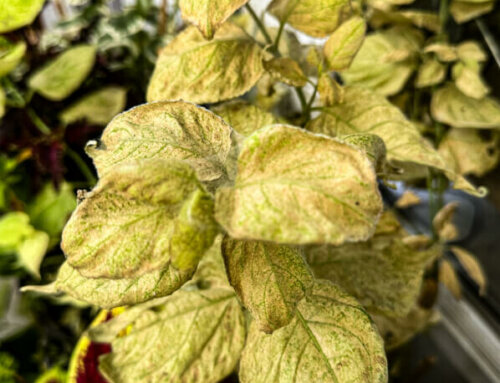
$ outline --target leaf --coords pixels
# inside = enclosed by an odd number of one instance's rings
[[[450,5],[449,10],[455,21],[460,24],[471,20],[484,14],[488,13],[493,10],[495,4],[495,0],[489,1],[479,2],[471,1],[469,2],[461,0],[452,0]]]
[[[85,198],[77,207],[64,230],[61,246],[66,255],[68,263],[86,277],[93,278],[131,278],[143,275],[147,272],[164,269],[177,257],[192,257],[209,248],[214,238],[213,225],[201,226],[212,212],[205,211],[192,217],[192,221],[186,222],[181,216],[184,209],[203,196],[203,191],[195,176],[194,171],[186,163],[170,160],[151,159],[126,163],[115,167],[101,179],[95,189],[87,194]],[[195,237],[186,227],[190,226],[200,229]],[[180,231],[176,228],[179,224],[187,226]]]
[[[349,0],[324,0],[320,1],[314,0],[273,0],[267,10],[269,12],[277,18],[283,23],[289,23],[292,27],[313,37],[324,37],[330,34],[337,29],[340,24],[349,17],[351,13]]]
[[[236,10],[244,5],[249,0],[180,0],[179,5],[183,18],[188,21],[196,25],[204,36],[208,39],[212,39],[216,31]]]
[[[291,86],[300,87],[305,86],[308,80],[297,62],[290,58],[284,57],[274,58],[268,61],[264,61],[263,65],[265,70],[269,72],[273,78],[286,84]]]
[[[28,78],[28,86],[51,101],[60,101],[66,98],[79,88],[91,71],[95,61],[96,53],[96,47],[82,44],[71,48],[65,51]]]
[[[459,62],[454,65],[452,69],[452,74],[455,81],[455,84],[458,89],[467,96],[477,99],[483,99],[490,91],[489,87],[485,84],[480,75],[480,69],[478,63],[466,64]]]
[[[35,231],[22,241],[19,245],[17,250],[19,262],[29,273],[39,279],[40,275],[39,271],[41,263],[47,251],[49,243],[49,235],[42,231]]]
[[[344,88],[334,79],[327,73],[323,73],[320,77],[318,81],[318,91],[320,95],[320,99],[323,106],[331,106],[343,102],[344,94]]]
[[[452,84],[448,84],[433,93],[431,105],[431,111],[433,118],[442,123],[450,125],[457,128],[500,128],[500,105],[497,100],[488,97],[478,100],[467,96],[458,90],[456,86]]]
[[[459,206],[459,203],[455,201],[456,202],[451,202],[446,205],[440,210],[436,214],[433,219],[432,223],[434,231],[438,234],[439,238],[444,241],[451,241],[455,240],[458,236],[458,230],[454,224],[453,220],[456,211]]]
[[[461,299],[461,295],[462,295],[460,283],[453,267],[448,260],[443,260],[440,262],[439,273],[439,280],[453,295],[457,300]]]
[[[460,60],[465,63],[471,62],[480,62],[478,63],[484,62],[488,60],[488,55],[479,44],[475,41],[465,41],[457,46],[456,51],[457,51],[457,55]]]
[[[221,247],[223,235],[221,234],[216,237],[212,246],[203,256],[199,263],[196,271],[191,281],[205,288],[208,284],[208,288],[215,286],[222,287],[220,286],[230,287],[226,272],[224,261],[222,254]]]
[[[0,120],[5,114],[5,108],[6,98],[4,90],[0,86]],[[0,183],[0,208],[4,209],[5,203],[5,190],[6,184],[4,183]]]
[[[303,258],[299,249],[284,245],[253,241],[239,241],[225,237],[222,244],[222,252],[230,282],[244,306],[248,309],[257,322],[260,330],[269,333],[286,325],[293,319],[297,303],[309,293],[312,287],[313,277]]]
[[[425,268],[436,258],[437,250],[433,247],[420,250],[415,245],[406,243],[407,234],[402,228],[398,227],[394,231],[377,234],[367,242],[352,244],[347,244],[338,247],[330,246],[314,246],[306,249],[306,258],[316,278],[327,279],[342,287],[365,307],[372,312],[392,316],[402,316],[407,315],[414,305],[419,295]]]
[[[479,289],[479,294],[483,296],[486,294],[486,290],[487,284],[486,276],[483,270],[479,261],[476,257],[466,250],[460,247],[456,246],[451,246],[452,251],[459,261],[467,273],[470,278],[478,285]]]
[[[423,62],[418,71],[417,78],[414,85],[418,88],[428,87],[442,83],[446,77],[446,66],[441,63],[435,58],[426,58]]]
[[[32,226],[29,223],[29,217],[27,214],[20,212],[11,212],[3,215],[0,219],[0,252],[14,252],[24,239],[32,234],[34,230]]]
[[[352,145],[364,152],[369,159],[372,163],[376,172],[383,172],[386,160],[386,156],[387,150],[384,142],[379,136],[372,134],[355,134],[351,135],[347,135],[342,138],[343,141]]]
[[[411,207],[417,205],[421,203],[421,201],[420,197],[413,192],[408,190],[403,193],[403,195],[396,201],[395,206],[398,208],[406,208]]]
[[[210,181],[221,177],[225,172],[224,166],[231,144],[231,128],[213,113],[189,103],[181,102],[159,102],[139,106],[119,115],[111,121],[104,131],[99,144],[91,144],[87,146],[87,151],[92,158],[100,176],[104,174],[118,164],[131,159],[153,158],[162,159],[175,159],[185,161],[195,169],[198,177],[202,181]]]
[[[161,51],[147,92],[147,98],[148,102],[180,99],[200,104],[213,103],[230,99],[239,96],[248,91],[254,86],[263,73],[263,52],[257,44],[253,41],[240,29],[234,25],[225,23],[211,41],[205,41],[196,28],[190,27],[181,33],[165,48]]]
[[[332,284],[323,281],[315,284],[311,298],[302,300],[298,305],[296,318],[288,325],[270,335],[260,332],[256,324],[252,323],[240,365],[239,379],[243,383],[303,383],[316,382],[331,383],[358,382],[382,383],[387,381],[387,364],[382,341],[368,315],[357,301]]]
[[[66,371],[62,370],[60,366],[55,366],[46,371],[38,377],[35,381],[35,383],[66,383],[67,381],[67,375]]]
[[[15,43],[13,43],[6,39],[0,36],[0,78],[10,73],[14,69],[16,68],[19,63],[22,59],[26,51],[26,44],[22,41]],[[1,29],[1,22],[0,27]]]
[[[366,24],[363,18],[355,16],[341,25],[330,37],[324,45],[324,54],[328,69],[334,71],[339,71],[348,69],[360,48],[364,40],[366,29]]]
[[[424,48],[424,53],[434,53],[440,62],[450,62],[457,61],[458,57],[456,48],[448,44],[442,43],[432,43]]]
[[[244,141],[238,161],[238,173],[234,187],[219,188],[216,195],[216,218],[233,238],[263,240],[290,244],[323,243],[339,244],[348,241],[367,240],[372,234],[382,206],[373,168],[365,155],[350,145],[322,136],[315,135],[290,126],[274,125],[257,131]]]
[[[94,334],[105,334],[105,340],[111,338],[112,352],[100,358],[100,370],[110,382],[146,382],[153,383],[167,382],[217,383],[231,373],[235,368],[245,341],[245,326],[243,314],[232,290],[227,288],[215,288],[210,290],[179,291],[164,300],[162,305],[153,306],[135,318],[133,313],[127,311],[114,319],[94,329]],[[126,335],[120,336],[112,331],[115,325],[123,323],[131,329]]]
[[[85,119],[88,123],[98,125],[105,125],[109,123],[115,115],[123,111],[126,104],[126,89],[115,86],[108,86],[85,96],[61,112],[59,119],[66,125]]]
[[[42,8],[46,0],[0,0],[0,33],[8,32],[32,23]]]
[[[65,261],[59,270],[57,278],[52,284],[44,286],[24,286],[21,291],[32,291],[44,294],[50,294],[65,293],[76,299],[81,300],[102,308],[111,308],[126,305],[135,305],[153,299],[169,295],[181,287],[193,274],[194,270],[184,271],[179,271],[170,265],[161,270],[150,272],[134,278],[109,279],[105,278],[87,278],[83,276]]]

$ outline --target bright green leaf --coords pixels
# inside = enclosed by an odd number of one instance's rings
[[[20,212],[13,212],[3,215],[0,219],[0,252],[11,252],[15,251],[25,238],[31,235],[34,230],[29,221],[29,217],[27,214]]]
[[[15,43],[13,43],[6,39],[0,36],[0,78],[6,75],[16,68],[19,63],[23,57],[26,51],[26,44],[22,41]]]
[[[42,231],[35,231],[22,241],[18,246],[17,250],[19,263],[29,272],[34,276],[38,278],[40,277],[39,269],[42,261],[45,255],[49,245],[49,235]]]
[[[0,0],[0,34],[14,30],[32,23],[42,8],[46,0]]]

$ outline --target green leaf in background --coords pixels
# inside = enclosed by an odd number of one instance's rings
[[[84,97],[63,111],[60,115],[60,120],[67,125],[80,120],[84,120],[92,124],[101,125],[106,125],[119,113],[123,111],[126,105],[126,89],[115,86],[109,86],[94,92]]]
[[[57,366],[48,370],[36,379],[34,383],[67,383],[67,375],[66,371],[62,370],[62,368],[58,366]]]
[[[268,335],[260,331],[256,323],[252,323],[240,364],[239,378],[242,383],[308,383],[312,382],[333,383],[387,383],[387,365],[383,342],[369,316],[355,299],[345,293],[338,287],[326,281],[316,282],[311,296],[298,304],[296,318],[288,325]]]
[[[91,145],[87,146],[87,152],[92,158],[100,176],[124,161],[132,159],[151,158],[184,160],[196,170],[198,178],[202,181],[209,181],[220,178],[225,172],[224,165],[231,146],[231,128],[219,117],[203,108],[184,102],[159,102],[139,106],[121,114],[111,121],[104,131],[99,145]]]
[[[20,212],[12,212],[4,215],[0,218],[0,251],[2,253],[15,251],[25,238],[29,236],[33,233],[33,228],[29,222],[30,220],[27,214]]]
[[[238,160],[238,173],[234,187],[218,188],[216,196],[216,218],[233,238],[264,240],[290,244],[321,243],[341,244],[346,241],[366,240],[372,235],[382,206],[374,170],[368,158],[361,152],[350,145],[323,136],[315,135],[294,127],[283,125],[273,125],[255,132],[244,141]]]
[[[274,58],[268,61],[264,61],[264,67],[266,71],[270,73],[272,78],[278,81],[280,81],[288,85],[300,87],[306,85],[308,80],[297,62],[290,58],[282,57],[278,58]]]
[[[233,240],[225,236],[222,246],[222,250],[230,282],[235,289],[242,303],[250,312],[256,320],[261,331],[269,333],[288,324],[293,318],[297,303],[309,293],[312,287],[313,277],[299,249],[285,245],[279,245],[265,242]]]
[[[67,257],[68,263],[84,276],[92,278],[135,278],[148,272],[165,269],[175,257],[184,257],[191,258],[203,254],[210,246],[215,236],[213,224],[202,226],[214,213],[208,209],[202,209],[187,222],[181,218],[182,230],[178,231],[179,217],[185,207],[200,195],[203,200],[208,198],[197,180],[193,169],[184,162],[170,160],[150,159],[125,163],[115,167],[101,178],[95,189],[87,194],[85,198],[78,206],[64,229],[61,246]],[[198,229],[196,236],[192,236],[192,230]]]
[[[68,49],[52,60],[29,78],[28,83],[31,88],[46,98],[52,101],[60,101],[66,98],[79,88],[83,82],[88,76],[94,65],[96,54],[96,48],[91,45],[82,45],[84,44]]]
[[[42,8],[46,0],[0,0],[0,33],[8,32],[32,23]]]
[[[16,371],[18,366],[18,364],[14,358],[9,354],[4,352],[0,352],[0,381],[3,383],[17,383],[18,375]]]
[[[212,41],[206,41],[196,27],[189,27],[181,33],[168,45],[161,51],[147,92],[147,101],[185,100],[199,104],[212,103],[230,99],[241,95],[251,89],[259,79],[264,71],[262,63],[263,51],[253,40],[249,39],[243,30],[233,24],[227,23],[220,28]]]
[[[42,231],[35,231],[23,240],[18,247],[17,251],[19,263],[31,274],[37,278],[40,278],[40,271],[39,273],[40,266],[48,248],[50,239],[48,234]]]
[[[15,43],[13,43],[0,35],[0,78],[6,75],[16,68],[19,63],[23,57],[26,51],[26,44],[22,41]]]

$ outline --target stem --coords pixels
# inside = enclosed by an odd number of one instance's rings
[[[36,113],[32,108],[28,107],[26,110],[30,118],[34,124],[41,133],[45,135],[49,135],[51,132],[51,130]]]
[[[61,20],[66,18],[66,13],[64,7],[61,2],[61,0],[54,0],[54,4],[58,14]]]
[[[282,21],[281,20],[278,32],[275,40],[273,44],[273,47],[275,51],[278,51],[279,47],[279,43],[284,29],[285,23],[286,22]]]
[[[314,90],[310,99],[306,106],[306,107],[303,113],[304,116],[306,121],[307,121],[310,119],[310,115],[312,106],[313,103],[316,98],[318,87],[317,83],[314,87]]]
[[[444,40],[446,36],[446,27],[448,19],[449,14],[448,9],[448,0],[440,0],[439,16],[440,24],[440,38]]]
[[[257,26],[263,35],[265,39],[268,44],[273,45],[273,42],[264,25],[251,6],[247,3],[245,6],[247,10],[250,14],[251,16],[254,20]]]
[[[167,0],[162,0],[160,11],[158,26],[158,35],[162,37],[165,33],[166,29],[167,15],[168,17],[167,10]]]
[[[98,182],[96,178],[88,166],[82,158],[74,151],[69,147],[66,147],[65,150],[66,153],[74,162],[88,181],[90,185],[94,185]]]
[[[307,107],[307,102],[302,89],[301,87],[296,87],[294,88],[300,101],[302,110],[303,110],[304,112]]]

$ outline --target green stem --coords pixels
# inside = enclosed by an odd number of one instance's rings
[[[6,90],[7,94],[8,94],[14,99],[14,103],[10,103],[9,107],[10,106],[18,108],[23,108],[26,106],[26,102],[24,98],[9,78],[7,76],[2,78],[2,85]]]
[[[307,107],[307,102],[305,96],[301,87],[296,87],[294,88],[300,101],[302,110],[305,111]]]
[[[446,27],[448,19],[449,13],[448,4],[448,0],[440,0],[439,16],[440,24],[440,32],[439,34],[441,39],[444,40],[446,36]]]
[[[251,16],[254,20],[257,26],[263,35],[265,39],[268,44],[273,45],[273,42],[264,25],[251,6],[247,3],[245,6],[247,10],[250,14]]]
[[[281,21],[280,24],[276,38],[273,44],[273,49],[277,52],[279,49],[279,43],[284,29],[285,23],[286,22]]]
[[[45,135],[49,135],[51,132],[51,130],[43,121],[32,108],[28,107],[26,110],[30,118],[34,124],[41,133]]]
[[[306,106],[306,108],[303,113],[306,121],[309,121],[310,117],[311,109],[312,109],[312,105],[316,98],[318,87],[317,83],[314,87],[314,90],[310,99]]]
[[[94,185],[98,182],[96,178],[88,166],[82,158],[74,151],[69,147],[66,147],[65,150],[66,153],[74,162],[88,181],[90,185]]]

